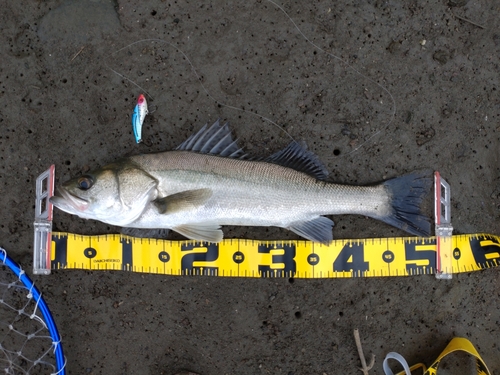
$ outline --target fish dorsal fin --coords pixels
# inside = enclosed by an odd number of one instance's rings
[[[264,159],[267,162],[276,164],[303,172],[312,176],[320,180],[325,180],[328,176],[328,172],[326,168],[316,155],[312,152],[308,151],[305,144],[302,145],[294,140],[284,149]]]
[[[192,135],[185,141],[177,147],[177,150],[198,152],[200,153],[217,155],[232,158],[242,158],[245,156],[243,150],[238,146],[236,141],[232,137],[231,131],[229,128],[228,123],[221,125],[218,119],[210,128],[206,123],[197,133]]]

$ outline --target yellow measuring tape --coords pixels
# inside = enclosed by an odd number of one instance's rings
[[[454,337],[439,356],[428,369],[424,364],[419,363],[409,368],[412,372],[417,369],[422,369],[423,375],[436,375],[439,365],[443,358],[450,354],[454,352],[461,351],[465,352],[475,357],[476,361],[476,370],[478,375],[491,375],[485,363],[473,345],[468,339],[458,337]],[[403,375],[406,373],[404,371],[397,374],[398,375]]]
[[[279,241],[263,241],[239,239],[227,239],[217,244],[192,241],[176,241],[136,238],[120,235],[86,236],[68,233],[52,232],[50,263],[52,269],[118,270],[169,275],[201,275],[235,277],[283,277],[306,278],[337,278],[407,276],[425,274],[434,274],[436,270],[436,238],[403,237],[350,240],[336,240],[326,245],[301,240]],[[487,234],[452,235],[452,259],[448,263],[452,269],[442,269],[447,273],[472,272],[500,265],[500,236]]]

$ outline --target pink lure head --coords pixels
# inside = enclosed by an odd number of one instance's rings
[[[140,94],[138,98],[138,102],[137,100],[138,105],[142,105],[145,101],[145,98],[143,94]]]

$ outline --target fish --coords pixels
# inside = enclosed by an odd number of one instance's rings
[[[140,94],[138,98],[136,106],[134,107],[134,111],[132,115],[132,126],[135,139],[137,144],[142,141],[142,127],[145,117],[148,113],[148,108],[146,99],[144,95]]]
[[[218,119],[212,126],[207,124],[172,151],[138,155],[122,159],[69,180],[56,189],[56,193],[50,200],[54,206],[67,213],[121,227],[132,233],[155,230],[173,230],[189,239],[217,243],[223,239],[222,225],[249,226],[271,226],[285,228],[310,241],[327,244],[333,240],[333,221],[324,215],[353,214],[363,215],[379,220],[417,236],[430,236],[431,220],[421,212],[420,205],[432,186],[432,172],[425,170],[416,171],[371,186],[356,186],[337,184],[328,180],[328,171],[316,155],[307,149],[306,144],[294,141],[283,149],[265,158],[251,158],[238,146],[227,123],[222,126]]]

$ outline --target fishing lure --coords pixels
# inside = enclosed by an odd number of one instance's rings
[[[135,139],[137,144],[142,141],[142,127],[145,117],[148,113],[147,101],[145,97],[142,93],[138,98],[137,104],[134,109],[132,116],[132,126]]]

